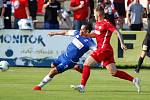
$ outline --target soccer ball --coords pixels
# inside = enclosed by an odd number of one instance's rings
[[[0,61],[0,70],[2,71],[6,71],[10,68],[9,67],[8,65],[10,64],[6,61]]]

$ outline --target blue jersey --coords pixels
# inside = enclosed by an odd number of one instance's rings
[[[78,64],[76,63],[80,60],[78,59],[83,56],[88,50],[92,49],[96,49],[96,45],[94,41],[90,38],[88,38],[80,36],[80,31],[74,31],[74,38],[72,42],[67,46],[66,52],[65,52],[58,57],[58,58],[53,61],[53,65],[55,65],[57,69],[58,72],[61,73],[69,69],[73,68],[75,64]]]
[[[92,38],[88,38],[86,37],[80,36],[80,31],[74,31],[74,39],[73,40],[68,46],[65,53],[65,56],[71,60],[73,62],[78,62],[80,57],[82,57],[86,52],[94,47],[95,47],[96,44],[95,43]]]

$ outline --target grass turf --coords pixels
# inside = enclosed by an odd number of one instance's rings
[[[0,100],[80,100],[78,99],[87,100],[138,100],[148,100],[149,97],[150,99],[150,90],[149,85],[150,87],[150,81],[149,76],[150,70],[143,69],[139,75],[135,74],[132,69],[125,69],[125,72],[126,71],[133,75],[137,77],[140,77],[142,81],[141,83],[142,87],[142,91],[139,95],[136,91],[136,89],[131,82],[126,81],[111,77],[108,73],[107,70],[100,69],[94,70],[91,71],[91,75],[87,84],[86,91],[86,92],[82,94],[77,92],[70,88],[71,83],[72,84],[76,84],[75,85],[80,83],[81,76],[82,75],[77,72],[73,70],[70,70],[63,73],[55,77],[53,81],[49,83],[44,87],[42,91],[34,91],[32,90],[33,86],[37,85],[46,74],[49,70],[48,68],[20,68],[12,67],[6,72],[0,72]]]

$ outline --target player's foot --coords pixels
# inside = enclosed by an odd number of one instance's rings
[[[133,83],[137,89],[137,92],[140,93],[141,89],[140,83],[140,79],[138,78],[134,78],[133,81]]]
[[[75,88],[73,89],[76,90],[80,92],[80,93],[84,93],[85,92],[84,87],[83,85],[75,85],[77,86],[73,85],[70,85],[71,88]]]
[[[41,87],[40,86],[37,86],[33,87],[33,90],[41,90]]]
[[[140,69],[137,67],[139,66],[137,66],[134,71],[136,72],[134,73],[139,73]]]

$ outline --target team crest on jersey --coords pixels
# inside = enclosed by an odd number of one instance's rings
[[[102,26],[99,26],[100,31],[102,28]]]

